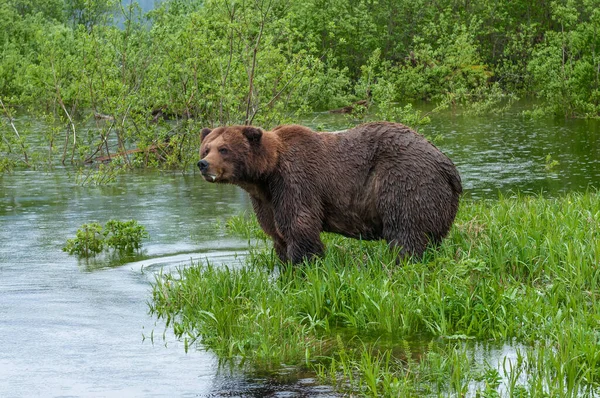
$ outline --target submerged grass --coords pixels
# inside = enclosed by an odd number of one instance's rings
[[[479,396],[586,396],[600,394],[600,192],[580,193],[572,193],[556,199],[522,196],[502,197],[494,201],[464,201],[452,231],[441,247],[427,252],[423,260],[396,265],[396,256],[384,242],[367,242],[323,234],[327,249],[326,257],[296,268],[278,265],[274,254],[254,218],[234,217],[227,224],[231,231],[259,243],[250,251],[246,266],[237,268],[202,264],[180,269],[178,273],[157,275],[150,311],[167,322],[186,343],[199,339],[222,358],[244,360],[256,368],[273,369],[285,364],[313,368],[322,379],[344,390],[376,396],[466,395]],[[512,356],[492,362],[473,356],[473,345],[489,341],[519,343]]]

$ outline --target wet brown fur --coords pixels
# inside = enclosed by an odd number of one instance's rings
[[[320,239],[320,231],[336,232],[349,237],[368,240],[383,239],[400,248],[402,254],[421,256],[429,243],[438,244],[448,232],[455,217],[462,188],[459,174],[453,163],[433,145],[407,127],[400,124],[380,122],[364,124],[342,133],[317,133],[300,125],[284,125],[265,132],[255,127],[245,126],[220,127],[213,130],[202,130],[201,159],[206,162],[203,174],[207,181],[236,184],[249,192],[260,226],[273,240],[276,253],[282,261],[300,262],[315,255],[322,255],[324,247]]]

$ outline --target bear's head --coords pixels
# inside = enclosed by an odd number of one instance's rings
[[[207,128],[203,129],[201,135],[200,159],[198,166],[204,178],[209,182],[230,183],[236,184],[253,182],[263,177],[274,169],[278,156],[277,146],[273,138],[259,128],[251,126],[231,126],[227,127],[219,127],[212,130]]]

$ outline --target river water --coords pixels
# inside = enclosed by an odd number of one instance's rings
[[[247,196],[237,187],[206,184],[198,174],[135,172],[120,177],[116,183],[102,187],[82,187],[77,185],[70,169],[61,168],[51,171],[17,171],[0,177],[0,397],[132,396],[335,396],[330,387],[318,385],[310,374],[260,375],[220,368],[216,357],[210,352],[192,349],[186,354],[184,348],[163,325],[148,315],[147,301],[151,299],[151,283],[159,270],[187,266],[191,259],[207,259],[214,263],[241,263],[247,242],[226,237],[214,224],[249,208]],[[441,135],[436,144],[455,161],[461,173],[467,198],[496,198],[499,192],[543,193],[548,195],[600,186],[600,124],[594,121],[528,120],[514,114],[480,118],[448,115],[436,118],[420,131],[430,137]],[[61,251],[62,246],[82,224],[95,221],[103,223],[109,219],[137,219],[150,233],[142,254],[125,262],[103,258],[85,263]],[[547,155],[560,163],[547,170]],[[313,122],[327,125],[329,119],[318,116]]]

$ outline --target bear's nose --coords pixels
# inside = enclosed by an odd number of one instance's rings
[[[204,160],[200,160],[197,164],[201,172],[204,172],[208,170],[209,164],[206,160],[202,159]]]

